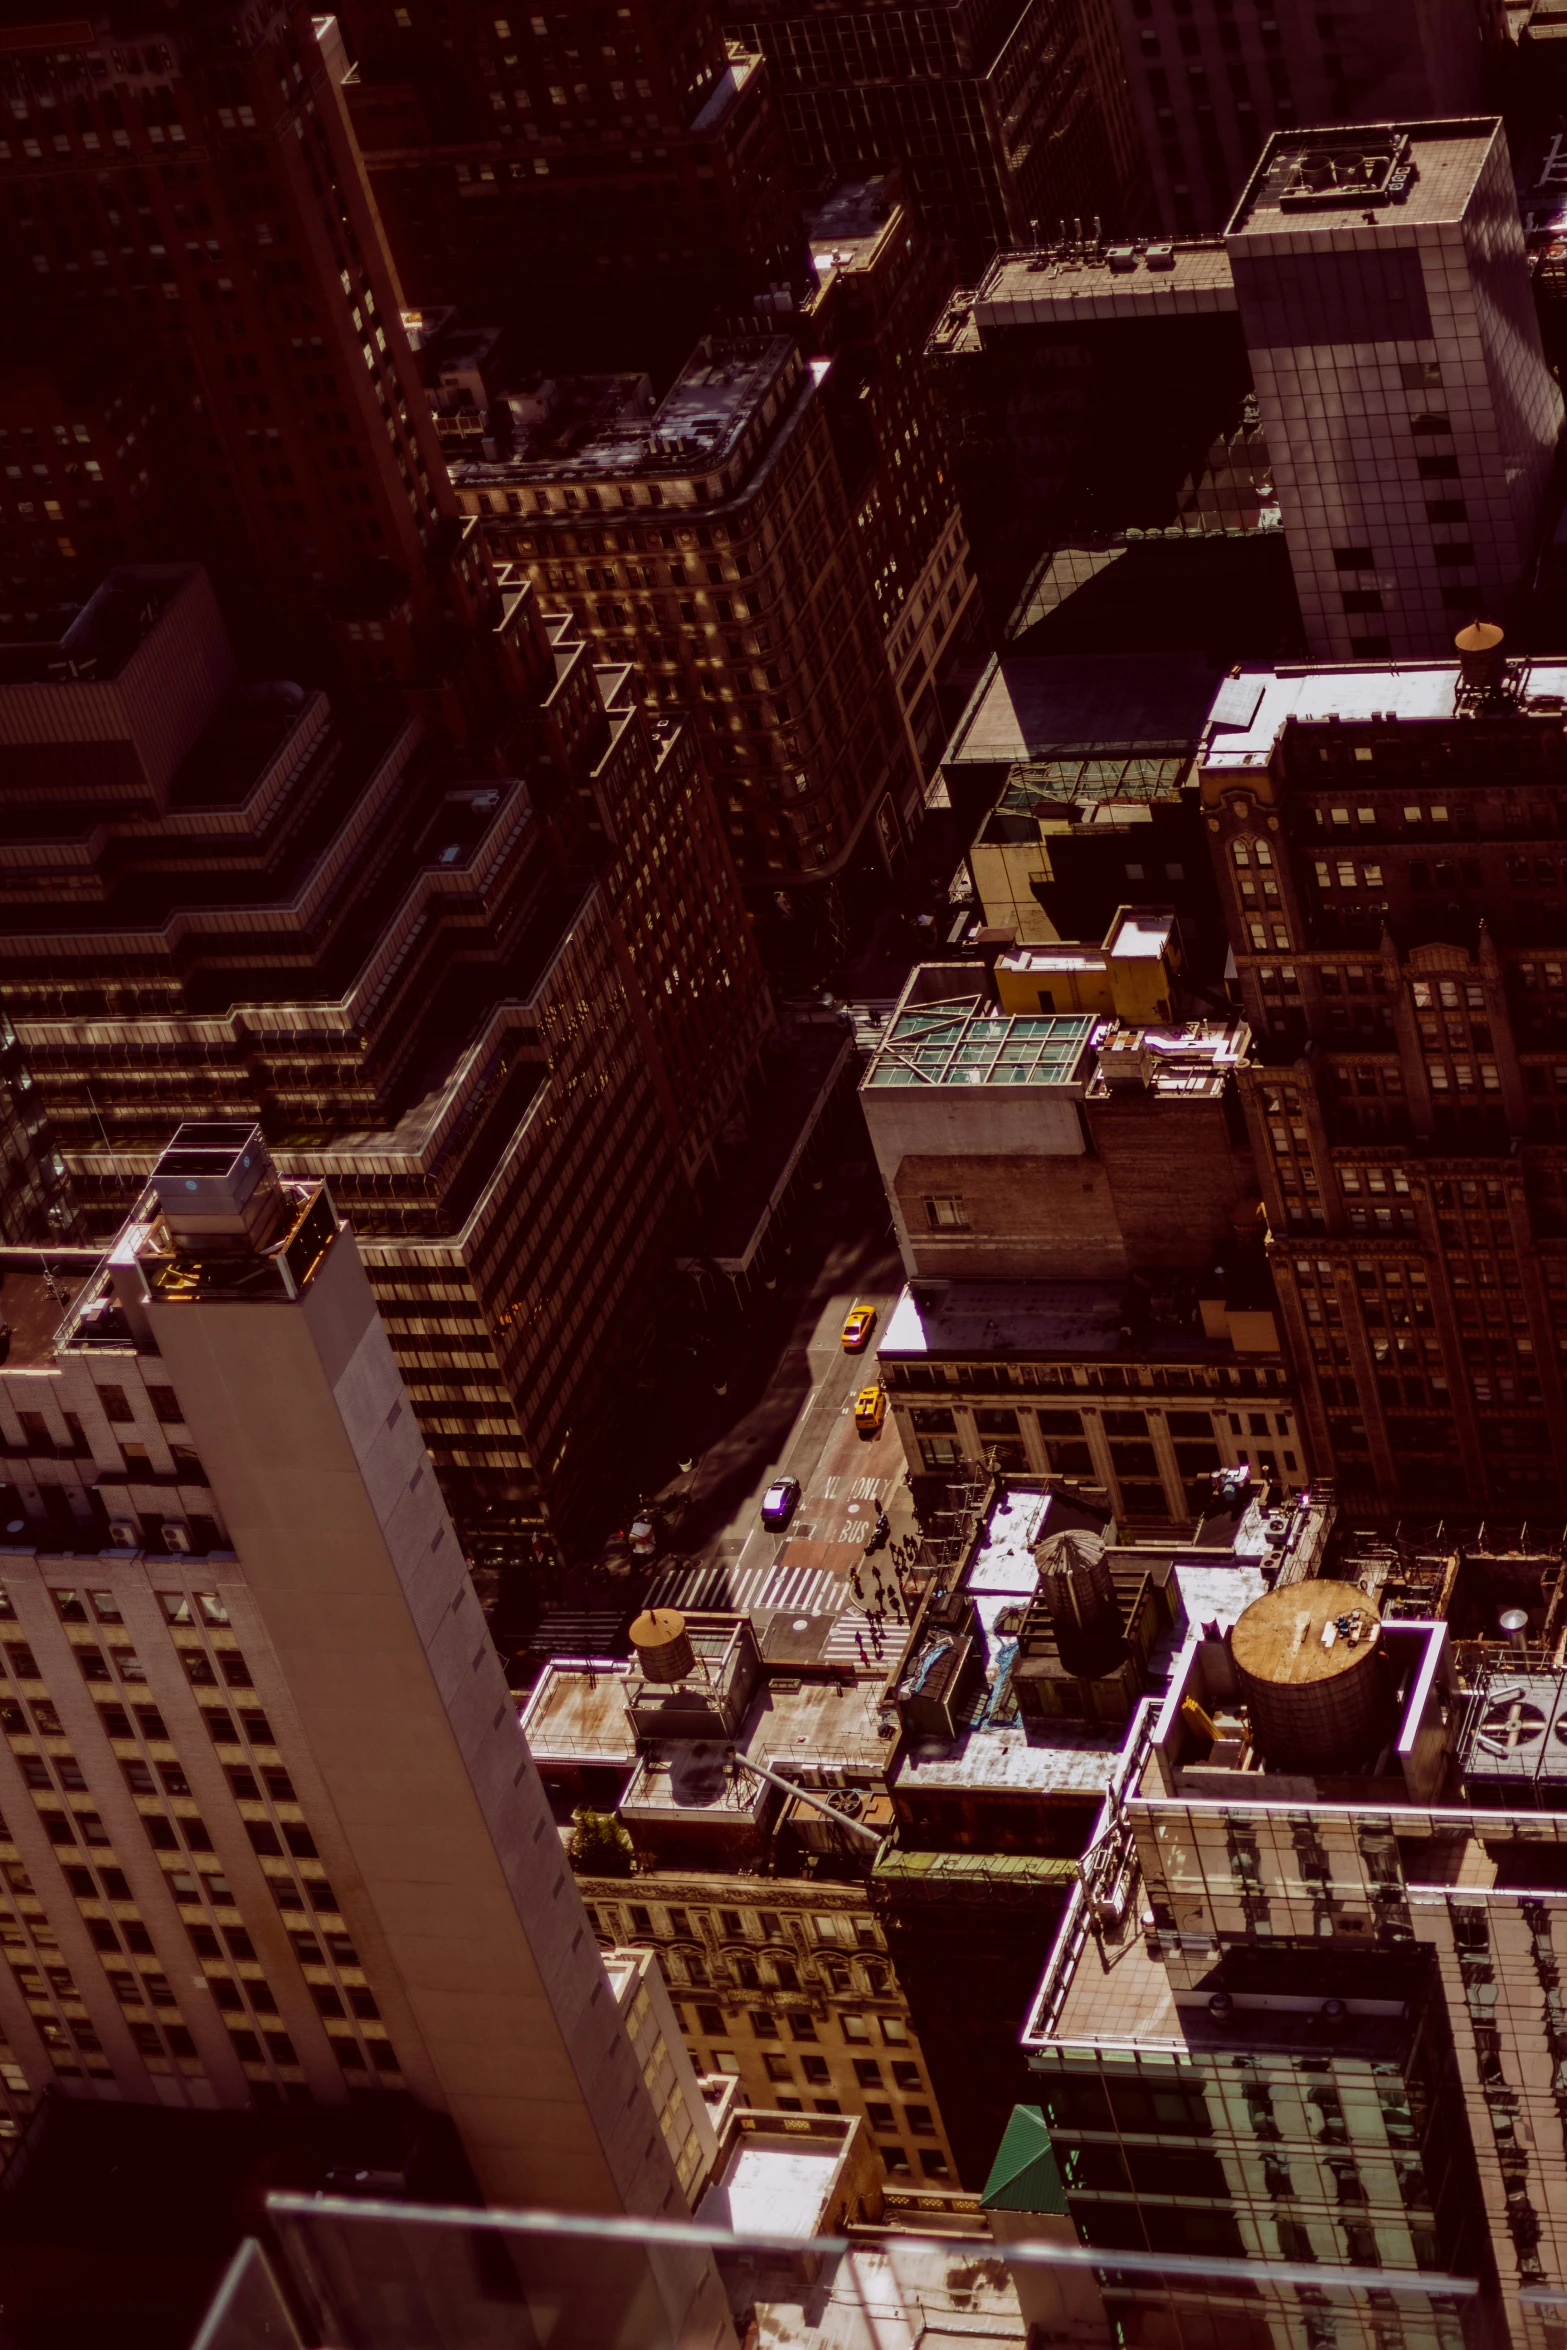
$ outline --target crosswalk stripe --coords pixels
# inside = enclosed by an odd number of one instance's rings
[[[759,1613],[769,1610],[836,1616],[852,1605],[846,1575],[835,1567],[766,1563],[739,1570],[726,1562],[704,1566],[691,1564],[663,1569],[650,1587],[646,1606]]]

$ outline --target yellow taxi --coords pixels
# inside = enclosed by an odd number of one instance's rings
[[[841,1340],[843,1350],[849,1352],[862,1352],[868,1343],[877,1319],[876,1309],[870,1304],[856,1302],[852,1307],[843,1325]]]
[[[887,1399],[884,1387],[878,1382],[866,1386],[859,1391],[854,1404],[854,1419],[857,1432],[862,1439],[869,1439],[876,1435],[883,1423],[887,1407]]]

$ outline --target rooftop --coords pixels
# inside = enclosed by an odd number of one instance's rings
[[[903,1009],[895,1017],[878,1046],[864,1082],[869,1088],[902,1086],[1081,1087],[1096,1021],[1089,1015],[1008,1015],[994,1011],[985,999],[977,997],[954,1002],[925,1004]]]
[[[705,338],[656,407],[645,377],[626,375],[573,379],[543,384],[529,401],[512,400],[515,453],[506,459],[460,461],[451,470],[458,485],[629,477],[641,474],[679,474],[724,463],[773,394],[795,382],[802,365],[795,342],[788,337]]]
[[[817,277],[823,281],[832,270],[867,267],[901,215],[896,179],[893,174],[877,174],[862,180],[840,183],[804,221]]]
[[[754,2129],[737,2135],[701,2200],[695,2216],[700,2224],[727,2226],[739,2235],[809,2238],[823,2232],[848,2149],[850,2122],[835,2133],[786,2134],[785,2116],[778,2115],[771,2130]]]
[[[1127,909],[1119,917],[1106,943],[1106,952],[1119,958],[1135,958],[1160,959],[1168,948],[1175,919],[1173,914],[1153,909]]]
[[[880,1779],[889,1747],[880,1730],[879,1682],[875,1678],[780,1676],[764,1680],[749,1705],[733,1746],[776,1769],[797,1765],[802,1784],[813,1784],[813,1774],[824,1770]],[[541,1770],[554,1764],[600,1762],[630,1767],[636,1761],[636,1742],[626,1705],[632,1667],[612,1660],[548,1663],[520,1715],[522,1730]],[[721,1760],[729,1742],[713,1739],[652,1741],[648,1754],[658,1765],[651,1777],[668,1787],[678,1752],[699,1750]],[[705,1805],[715,1794],[689,1797]],[[744,1792],[741,1808],[748,1808],[751,1794]]]
[[[973,300],[973,320],[982,329],[1032,325],[1069,325],[1095,319],[1234,313],[1236,302],[1230,262],[1221,241],[1208,240],[1150,246],[1142,244],[1088,251],[1004,252],[995,257]]]
[[[959,1580],[978,1623],[985,1655],[983,1685],[966,1706],[957,1740],[912,1739],[895,1775],[894,1786],[905,1795],[947,1788],[1065,1798],[1102,1795],[1124,1743],[1124,1726],[1031,1721],[1022,1713],[1008,1683],[1018,1650],[1017,1617],[1040,1592],[1034,1547],[1051,1530],[1053,1510],[1063,1523],[1081,1523],[1083,1513],[1041,1488],[1014,1483],[994,1500]],[[1156,1684],[1163,1682],[1192,1624],[1215,1618],[1232,1622],[1267,1586],[1262,1559],[1279,1541],[1256,1506],[1234,1512],[1228,1522],[1229,1549],[1214,1549],[1205,1561],[1191,1558],[1183,1545],[1119,1546],[1113,1553],[1119,1566],[1174,1585],[1168,1625],[1154,1646],[1148,1667]]]
[[[985,845],[1034,841],[1043,834],[1148,821],[1148,808],[1155,802],[1178,803],[1192,762],[1192,748],[1185,744],[1161,749],[1108,748],[1104,754],[1085,757],[1039,757],[1014,767],[993,809],[982,825],[977,839]]]
[[[1139,1361],[1228,1362],[1233,1358],[1229,1342],[1209,1339],[1182,1317],[1161,1325],[1157,1295],[1153,1304],[1153,1319],[1133,1336],[1126,1325],[1126,1290],[1123,1282],[952,1281],[944,1286],[919,1282],[904,1290],[884,1327],[878,1350],[883,1359],[988,1359],[1042,1355],[1093,1360],[1125,1354]]]
[[[629,1770],[635,1758],[636,1742],[626,1705],[630,1664],[609,1660],[593,1660],[582,1664],[548,1663],[520,1713],[520,1726],[539,1768],[566,1761],[620,1764]]]
[[[0,686],[42,682],[64,684],[82,681],[104,682],[119,676],[200,567],[193,564],[120,566],[109,572],[86,604],[68,622],[62,632],[35,643],[10,643],[0,650]]]
[[[1041,1538],[1052,1507],[1051,1496],[1041,1491],[1016,1491],[1000,1499],[992,1510],[961,1582],[982,1628],[986,1659],[985,1681],[954,1741],[912,1738],[896,1771],[894,1785],[907,1794],[949,1787],[1061,1797],[1102,1795],[1124,1734],[1120,1727],[1061,1726],[1044,1734],[1024,1721],[1008,1682],[1017,1641],[1000,1633],[997,1619],[1033,1597],[1040,1581],[1031,1546]]]
[[[1171,1978],[1161,1958],[1151,1954],[1142,1935],[1130,1935],[1113,1951],[1110,1965],[1092,1936],[1084,1940],[1050,2038],[1064,2043],[1174,2047],[1182,2044]]]
[[[1277,738],[1289,718],[1304,722],[1451,719],[1457,714],[1458,667],[1445,661],[1395,665],[1387,663],[1243,668],[1223,681],[1211,703],[1202,755],[1203,769],[1221,772],[1267,765]],[[1567,663],[1544,661],[1529,666],[1521,707],[1527,714],[1532,700],[1567,700]]]
[[[1456,222],[1463,217],[1486,159],[1502,131],[1497,118],[1476,118],[1405,125],[1389,124],[1274,132],[1229,223],[1227,237],[1307,236],[1314,245],[1328,232],[1341,232],[1346,246],[1373,242],[1364,235],[1367,225],[1385,241],[1396,227]]]
[[[0,1322],[5,1334],[4,1367],[10,1370],[51,1369],[55,1361],[54,1338],[92,1274],[78,1263],[57,1268],[48,1252],[27,1252],[39,1269],[15,1264],[21,1252],[8,1249],[0,1289]]]
[[[1237,1067],[1249,1057],[1250,1031],[1244,1024],[1195,1021],[1170,1027],[1116,1025],[1100,1040],[1100,1056],[1092,1087],[1097,1098],[1131,1083],[1137,1091],[1165,1096],[1219,1096]],[[1141,950],[1150,955],[1159,953],[1158,945]],[[1117,955],[1137,951],[1118,946]]]

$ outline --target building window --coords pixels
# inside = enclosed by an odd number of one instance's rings
[[[923,1202],[928,1228],[934,1231],[966,1231],[969,1227],[963,1198],[959,1195],[926,1196]]]

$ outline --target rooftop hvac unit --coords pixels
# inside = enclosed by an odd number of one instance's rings
[[[1464,1790],[1473,1803],[1488,1805],[1522,1804],[1532,1808],[1544,1799],[1540,1790],[1549,1788],[1551,1808],[1555,1808],[1567,1786],[1567,1675],[1548,1672],[1497,1672],[1478,1700],[1468,1731],[1463,1761]]]

